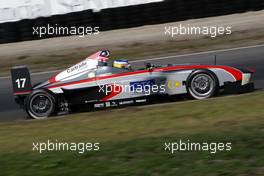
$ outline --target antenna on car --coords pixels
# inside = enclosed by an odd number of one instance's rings
[[[217,63],[217,58],[215,54],[214,56],[214,65],[218,64]]]

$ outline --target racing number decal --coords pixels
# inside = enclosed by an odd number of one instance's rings
[[[30,76],[30,75],[29,71],[27,67],[14,67],[11,69],[11,73],[13,89],[14,94],[22,94],[29,93],[32,89],[31,81]]]
[[[23,88],[25,87],[26,79],[27,78],[20,78],[15,81],[17,83],[17,87],[18,89]]]

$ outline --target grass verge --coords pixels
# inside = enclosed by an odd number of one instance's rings
[[[178,103],[171,103],[158,105],[130,107],[126,108],[71,115],[64,118],[56,118],[39,121],[32,121],[10,122],[0,124],[0,170],[3,175],[115,175],[151,175],[155,176],[162,175],[259,175],[264,174],[264,111],[263,107],[264,101],[264,91],[236,96],[230,96],[198,101],[189,101]],[[55,139],[66,142],[100,142],[100,151],[81,154],[74,152],[45,152],[40,154],[32,150],[32,142],[43,142]],[[164,142],[176,142],[180,139],[196,142],[232,142],[232,150],[213,154],[205,151],[195,152],[177,152],[173,155],[164,151]]]

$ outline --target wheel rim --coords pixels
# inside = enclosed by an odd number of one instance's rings
[[[30,111],[32,115],[36,118],[44,118],[48,117],[51,113],[53,108],[52,99],[48,96],[44,94],[38,94],[34,96],[33,96],[30,101]]]
[[[211,94],[214,90],[215,84],[214,86],[214,81],[212,77],[206,74],[199,74],[195,76],[194,76],[191,82],[191,91],[196,95],[200,97],[205,97]]]

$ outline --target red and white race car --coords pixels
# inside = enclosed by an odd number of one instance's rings
[[[151,64],[146,64],[144,68],[135,70],[131,68],[130,63],[126,60],[117,60],[110,64],[108,62],[110,51],[104,50],[92,55],[75,65],[53,76],[48,80],[33,86],[31,84],[29,70],[25,67],[14,67],[11,71],[15,98],[17,103],[21,105],[32,118],[39,119],[46,118],[58,112],[69,112],[72,107],[87,104],[92,104],[95,108],[119,106],[120,105],[146,102],[149,97],[157,96],[170,95],[188,94],[197,99],[203,99],[211,97],[220,90],[232,91],[236,92],[249,91],[254,89],[254,84],[250,82],[253,72],[248,70],[234,68],[229,66],[211,65],[174,65],[170,64],[163,66],[155,66]]]

